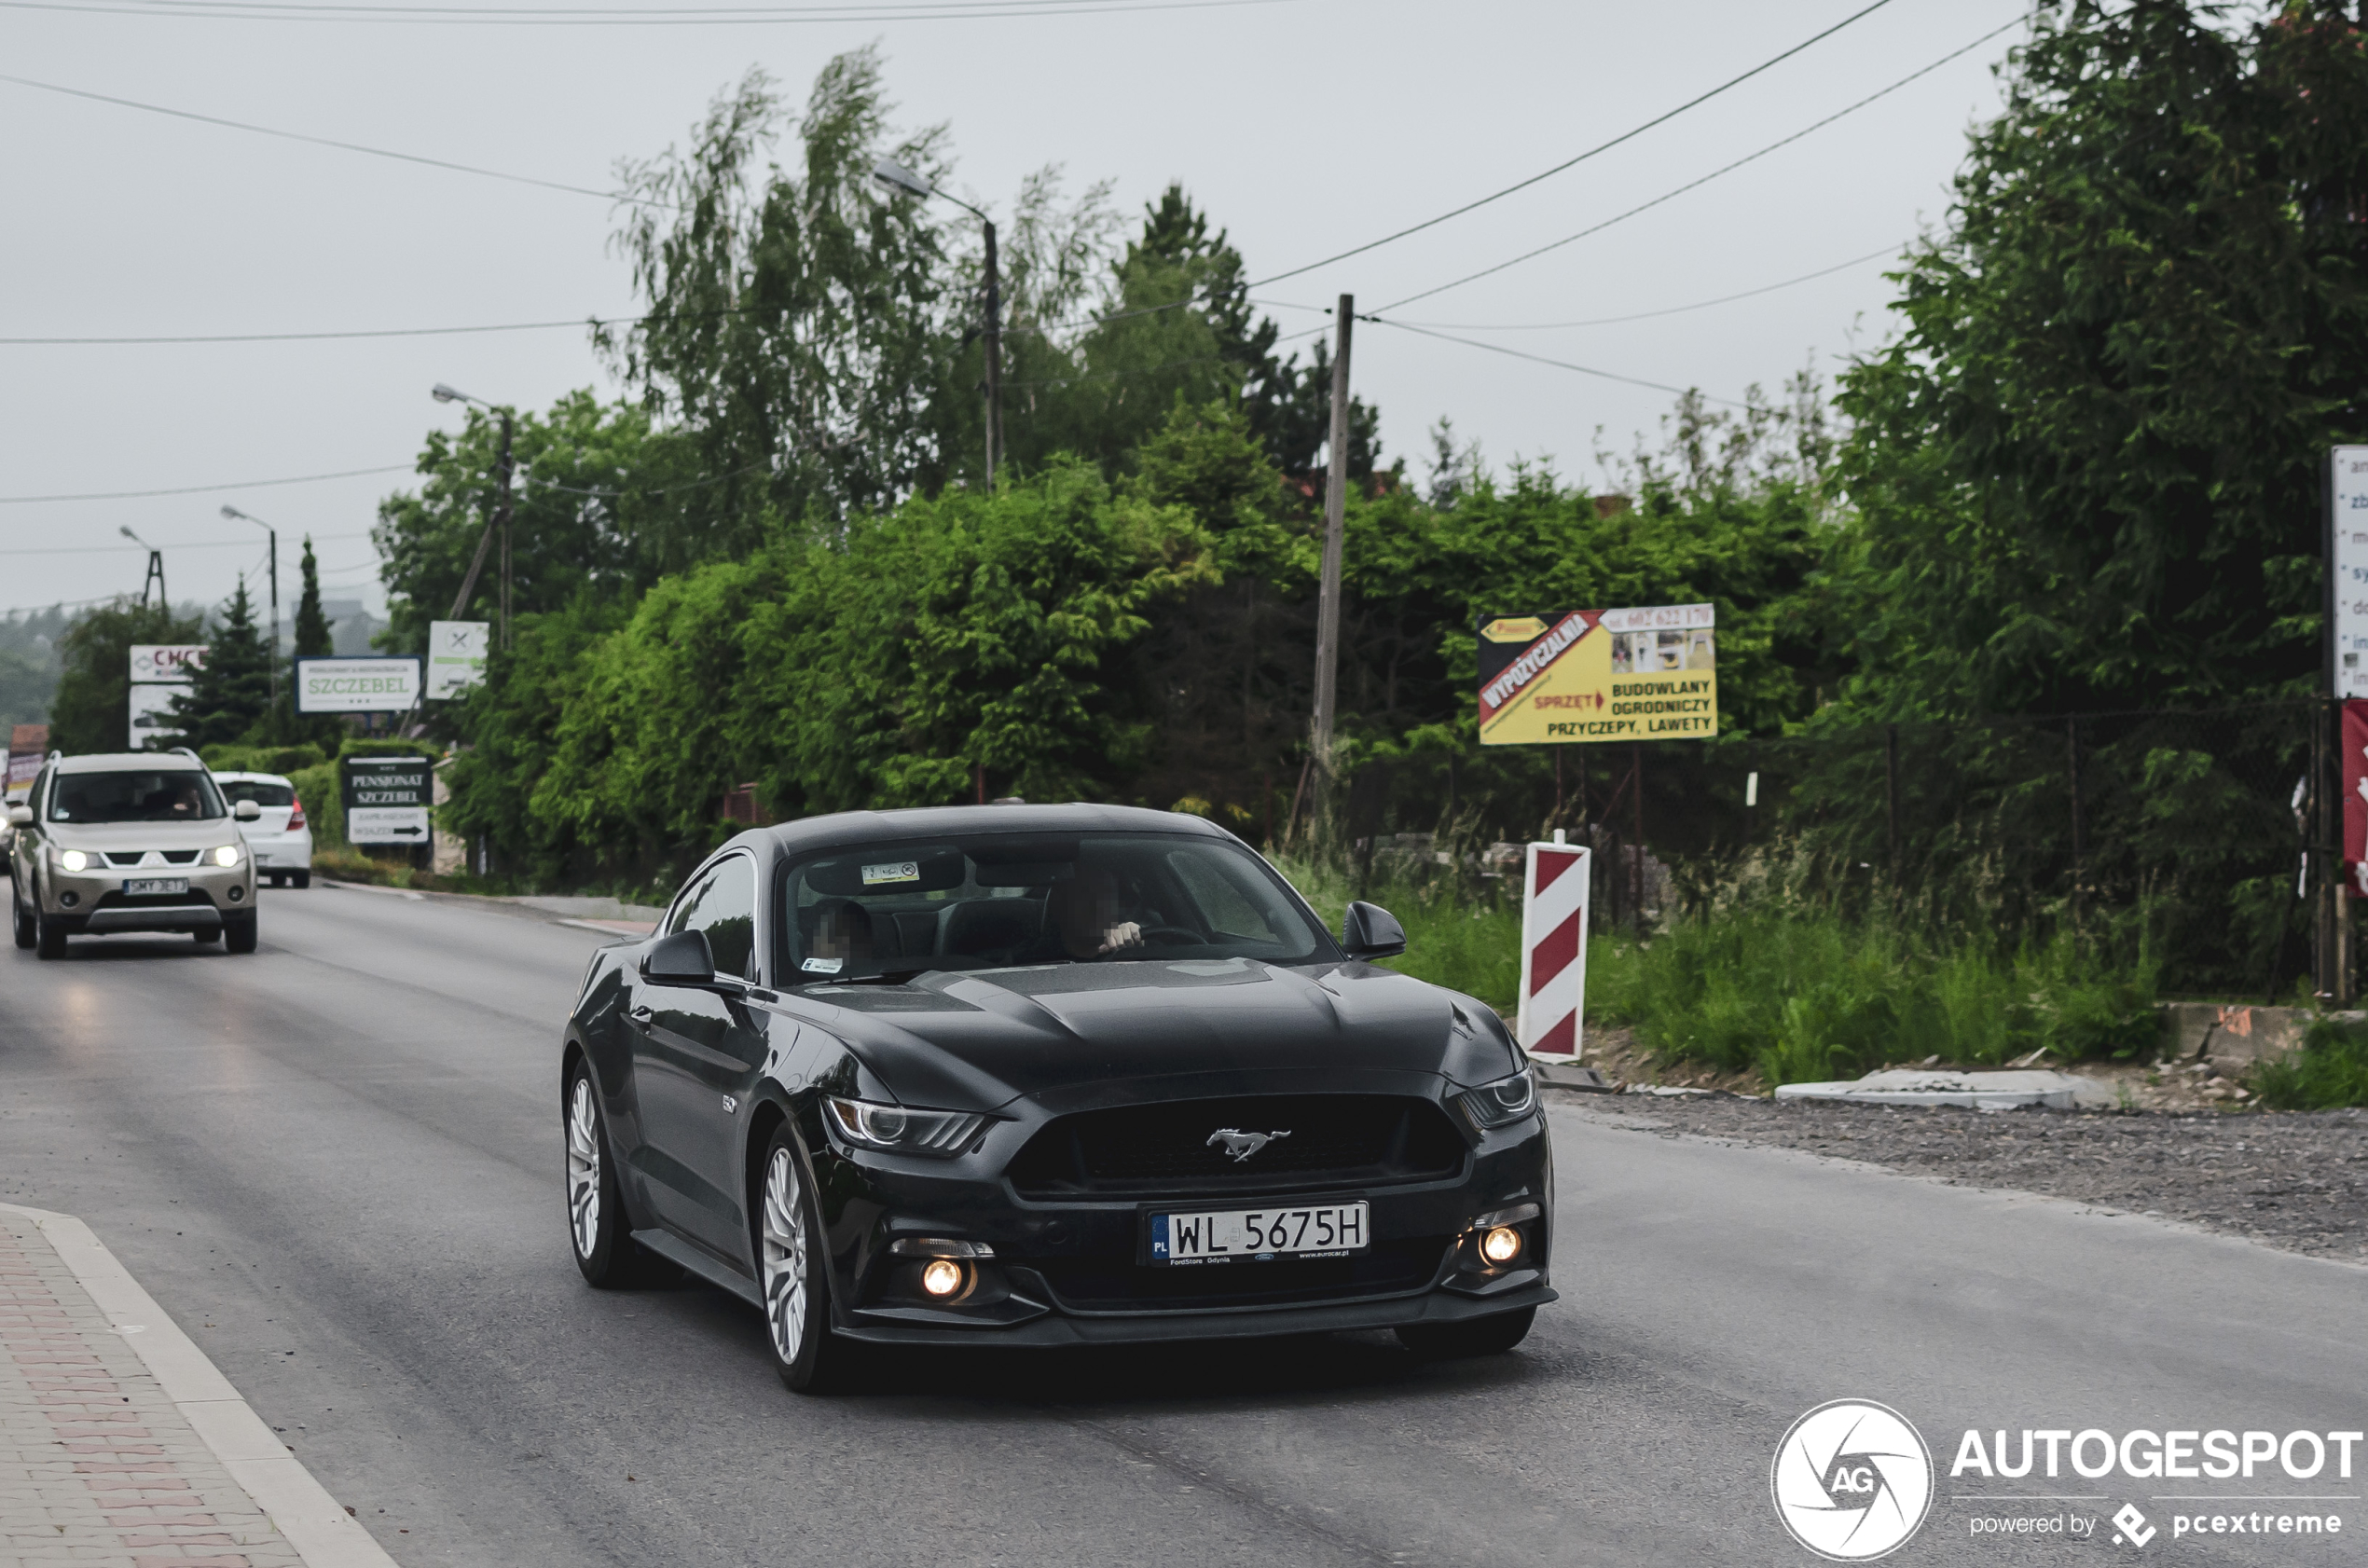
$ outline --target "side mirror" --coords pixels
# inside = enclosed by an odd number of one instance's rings
[[[654,941],[639,964],[641,977],[649,984],[692,987],[712,987],[716,979],[711,953],[703,931],[681,931]]]
[[[1408,939],[1401,925],[1385,910],[1370,902],[1353,901],[1347,907],[1342,925],[1342,944],[1349,958],[1361,960],[1401,955],[1408,949]]]
[[[257,821],[261,816],[261,809],[258,804],[251,800],[241,800],[233,807],[233,816],[236,820],[242,822]]]
[[[26,805],[10,805],[7,809],[7,819],[12,827],[25,827],[33,824],[34,817],[32,809]]]

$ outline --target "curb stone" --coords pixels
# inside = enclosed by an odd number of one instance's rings
[[[17,1204],[0,1204],[0,1211],[30,1220],[109,1326],[137,1355],[162,1393],[234,1481],[259,1506],[308,1568],[397,1568],[393,1559],[328,1492],[80,1218]]]

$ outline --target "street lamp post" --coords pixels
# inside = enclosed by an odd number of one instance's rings
[[[432,390],[432,396],[438,402],[464,402],[500,416],[502,434],[498,466],[500,491],[495,516],[490,519],[455,599],[448,619],[460,620],[478,580],[489,549],[498,530],[501,543],[499,609],[500,646],[509,649],[512,586],[511,521],[513,414],[510,407],[494,406],[439,382]]]
[[[227,503],[219,509],[226,519],[249,521],[266,529],[269,538],[269,579],[270,632],[268,640],[270,650],[270,697],[273,712],[277,713],[278,695],[280,614],[278,589],[276,528]]]
[[[984,212],[934,187],[922,176],[892,161],[881,158],[875,165],[872,179],[884,187],[900,190],[926,199],[936,195],[976,215],[983,224],[984,247],[984,318],[983,335],[985,355],[984,391],[986,402],[986,482],[991,492],[1002,447],[1000,436],[1000,308],[997,234],[994,223]]]

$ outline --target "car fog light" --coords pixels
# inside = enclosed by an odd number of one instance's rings
[[[61,892],[59,896],[61,903],[67,907],[74,907],[79,903],[79,894],[73,890],[69,889]]]
[[[960,1265],[949,1259],[941,1259],[931,1260],[922,1270],[921,1282],[924,1289],[929,1296],[942,1298],[951,1296],[957,1292],[963,1284],[964,1271]]]
[[[226,845],[214,849],[212,857],[217,865],[226,868],[236,866],[239,860],[239,848],[233,845]]]
[[[234,887],[229,889],[227,895],[230,901],[234,902],[242,901],[243,898],[243,887]]]
[[[1519,1231],[1509,1227],[1497,1227],[1486,1232],[1480,1243],[1480,1254],[1492,1266],[1502,1266],[1514,1260],[1522,1249],[1522,1239]]]
[[[76,849],[67,849],[61,853],[60,863],[63,870],[70,872],[81,872],[89,863],[89,859],[85,852]]]

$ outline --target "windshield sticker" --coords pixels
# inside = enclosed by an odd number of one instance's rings
[[[845,965],[845,960],[837,957],[807,957],[801,964],[802,972],[833,975],[840,973]]]
[[[920,879],[920,871],[917,861],[902,861],[863,866],[861,870],[861,882],[866,887],[883,885],[916,882]]]

